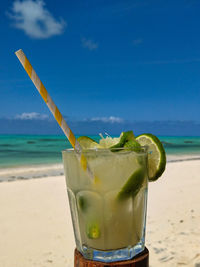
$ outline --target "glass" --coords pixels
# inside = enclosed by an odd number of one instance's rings
[[[74,150],[66,150],[62,152],[67,188],[75,237],[76,245],[81,254],[87,259],[105,262],[110,262],[130,259],[144,250],[146,217],[148,179],[147,174],[147,152],[144,146],[140,152],[128,151],[122,148],[112,152],[108,149],[94,149],[84,150],[83,154],[86,158],[92,172],[98,179],[96,183],[88,176],[87,172],[83,170]]]

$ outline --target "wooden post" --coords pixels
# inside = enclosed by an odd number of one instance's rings
[[[139,254],[131,260],[114,262],[110,263],[106,263],[97,261],[93,261],[85,259],[77,249],[75,249],[74,258],[74,267],[108,267],[112,266],[119,267],[149,267],[149,252],[147,248],[145,248],[145,250],[141,253]]]

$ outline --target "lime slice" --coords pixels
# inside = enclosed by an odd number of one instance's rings
[[[86,136],[81,136],[78,138],[77,139],[83,149],[100,148],[101,146],[91,138],[90,138]]]
[[[149,181],[154,181],[158,179],[161,176],[165,169],[166,163],[166,156],[165,151],[162,144],[159,139],[155,136],[151,134],[142,134],[135,138],[142,146],[147,146],[148,148],[148,175]]]
[[[131,149],[134,147],[135,147],[137,151],[139,146],[140,146],[135,139],[133,132],[134,131],[129,131],[125,132],[122,132],[120,136],[112,138],[113,137],[108,136],[105,138],[100,139],[99,143],[98,143],[89,137],[85,136],[81,136],[77,139],[83,149],[100,148],[108,148],[112,151],[114,152],[118,151],[117,148],[121,148],[125,146],[126,144],[126,147]],[[133,143],[134,141],[134,145]]]
[[[81,136],[77,139],[83,149],[98,148],[109,148],[118,143],[119,143],[121,136],[120,137],[116,137],[112,138],[113,137],[108,136],[105,138],[100,139],[99,143],[98,143],[91,138],[86,136]]]
[[[144,180],[145,174],[144,168],[139,168],[132,174],[124,185],[119,193],[118,192],[117,198],[120,200],[126,199],[131,196],[133,196],[134,197],[139,191],[142,185]]]

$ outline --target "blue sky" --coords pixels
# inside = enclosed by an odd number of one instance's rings
[[[62,113],[71,120],[88,120],[119,123],[123,121],[165,121],[169,120],[182,121],[195,121],[200,122],[200,36],[199,32],[200,24],[200,4],[199,0],[164,1],[150,0],[146,1],[124,0],[95,0],[83,1],[45,0],[37,1],[29,0],[17,1],[5,0],[1,2],[0,19],[0,32],[1,36],[0,49],[0,106],[1,118],[34,119],[45,119],[51,116],[47,108],[14,54],[16,50],[22,48]]]

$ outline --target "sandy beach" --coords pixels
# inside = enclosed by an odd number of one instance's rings
[[[73,251],[75,246],[66,189],[64,175],[24,180],[20,180],[0,183],[0,205],[1,209],[0,216],[0,267],[46,267],[50,266],[67,267],[73,267]],[[172,162],[168,163],[166,171],[160,180],[149,185],[147,225],[146,245],[150,252],[150,267],[165,266],[163,267],[187,266],[200,267],[200,196],[199,192],[200,184],[200,160],[192,160],[190,161]]]

